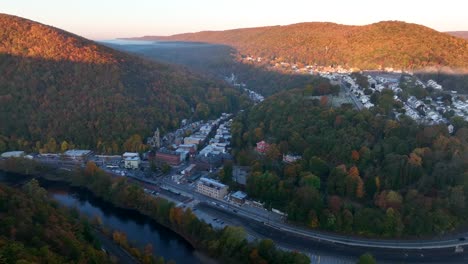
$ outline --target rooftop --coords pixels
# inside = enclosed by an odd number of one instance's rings
[[[131,156],[133,157],[127,157],[126,156],[125,161],[139,161],[140,159],[140,158],[136,156]]]
[[[77,157],[85,156],[91,154],[91,150],[80,150],[75,149],[71,150],[68,150],[64,152],[64,155],[69,156]]]
[[[228,188],[228,186],[221,183],[212,179],[207,178],[203,177],[199,180],[200,183],[205,185],[210,186],[221,189],[226,188]]]
[[[237,191],[231,195],[231,197],[241,200],[246,198],[247,196],[247,194],[241,191]]]

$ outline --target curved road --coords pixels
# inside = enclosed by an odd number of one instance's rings
[[[319,231],[309,230],[284,223],[279,221],[275,221],[270,217],[261,214],[246,210],[241,207],[232,204],[225,201],[219,200],[196,193],[182,185],[175,184],[170,181],[165,181],[164,184],[175,190],[187,195],[191,196],[202,202],[213,203],[225,206],[220,208],[220,210],[224,210],[231,211],[235,209],[237,213],[264,223],[273,228],[298,235],[342,245],[355,246],[392,249],[432,249],[451,248],[455,249],[458,246],[468,246],[468,240],[461,240],[458,238],[447,238],[428,240],[382,240],[351,237],[337,234],[331,234]],[[459,237],[464,239],[467,234],[463,232]]]
[[[462,255],[463,251],[468,249],[468,239],[464,240],[468,235],[467,233],[462,233],[456,236],[441,238],[414,240],[388,240],[359,238],[336,234],[332,234],[303,228],[285,223],[273,217],[274,213],[268,212],[255,212],[233,204],[220,200],[215,199],[195,192],[194,189],[186,185],[180,185],[175,183],[169,179],[163,179],[159,182],[143,179],[137,179],[146,183],[166,186],[180,193],[185,196],[199,200],[201,203],[216,204],[217,210],[223,210],[232,214],[236,210],[235,215],[256,221],[267,227],[282,233],[305,238],[312,240],[318,243],[331,244],[338,247],[362,248],[368,250],[389,250],[395,253],[402,253],[413,250],[414,251],[431,253],[431,251],[444,251],[446,255],[447,253]],[[64,164],[59,161],[49,161],[43,162],[62,168],[72,169],[72,164]],[[461,250],[460,254],[456,250]],[[76,163],[73,164],[76,168]]]

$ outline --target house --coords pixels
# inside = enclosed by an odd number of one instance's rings
[[[244,204],[245,200],[247,196],[247,194],[241,191],[237,191],[230,196],[230,197],[233,202],[240,204]]]
[[[204,177],[202,177],[197,183],[197,192],[216,199],[223,199],[227,194],[228,190],[228,186],[221,183],[212,179]]]
[[[428,80],[427,82],[427,86],[431,87],[438,90],[442,90],[442,86],[435,81],[433,80]]]
[[[301,159],[301,156],[299,155],[286,154],[285,156],[283,153],[283,162],[289,163],[293,163]]]
[[[131,157],[126,157],[124,160],[124,167],[128,169],[138,169],[141,161],[139,157],[140,156],[133,156]]]
[[[248,176],[250,172],[250,167],[246,166],[233,166],[233,173],[232,180],[237,183],[244,186],[246,185],[246,181]]]
[[[215,156],[226,152],[224,147],[216,145],[216,143],[206,146],[205,148],[200,151],[199,155],[201,155],[207,157],[210,155],[214,155]]]
[[[205,140],[205,137],[203,136],[196,135],[192,135],[192,136],[184,138],[184,143],[185,145],[189,144],[193,144],[198,145],[201,143]]]
[[[261,141],[255,144],[257,145],[255,149],[258,153],[265,154],[268,150],[270,146],[270,144],[269,144],[262,140],[263,141]]]
[[[195,154],[197,149],[197,145],[193,144],[182,144],[178,146],[177,150],[179,150],[188,151],[191,155]]]

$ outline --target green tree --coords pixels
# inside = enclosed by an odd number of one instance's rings
[[[358,264],[375,264],[377,263],[373,256],[369,253],[364,253],[366,254],[361,255],[357,263]]]

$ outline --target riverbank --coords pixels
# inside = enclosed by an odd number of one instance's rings
[[[280,250],[271,242],[260,240],[252,242],[247,242],[245,231],[241,228],[229,226],[221,230],[215,230],[209,225],[201,221],[188,209],[182,209],[163,199],[153,197],[144,193],[140,187],[132,184],[128,184],[126,179],[121,177],[115,178],[98,169],[94,164],[89,163],[85,169],[79,169],[75,171],[63,171],[34,164],[24,164],[30,168],[27,174],[23,166],[14,166],[13,161],[9,161],[9,168],[15,172],[34,176],[56,181],[63,181],[73,186],[82,187],[88,190],[96,196],[118,207],[136,211],[143,215],[172,230],[185,239],[197,249],[212,257],[224,263],[256,263],[264,261],[271,263],[311,263],[307,256],[297,252],[288,252]],[[23,163],[26,161],[17,161]]]
[[[96,197],[87,190],[79,187],[73,187],[62,181],[50,181],[43,178],[34,178],[12,173],[7,173],[0,171],[0,182],[2,186],[8,186],[14,189],[21,190],[32,181],[37,181],[39,186],[46,190],[49,197],[48,201],[63,209],[85,225],[93,236],[99,242],[96,247],[100,250],[102,248],[114,263],[174,263],[185,263],[185,259],[194,264],[207,263],[213,263],[208,261],[202,261],[200,254],[196,255],[189,243],[171,231],[153,222],[145,221],[143,216],[137,215],[132,211],[116,208],[112,205]],[[145,240],[147,233],[151,236],[152,240]],[[141,227],[139,231],[137,227]]]

